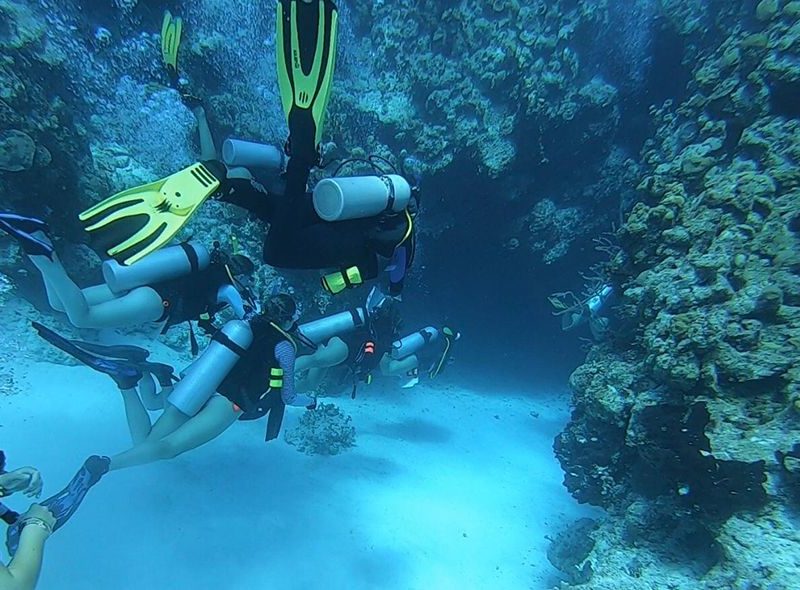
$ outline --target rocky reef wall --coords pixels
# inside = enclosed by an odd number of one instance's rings
[[[620,328],[609,340],[596,345],[570,379],[575,407],[571,420],[554,445],[565,472],[565,485],[578,500],[604,507],[611,516],[591,535],[598,540],[587,560],[595,574],[583,588],[792,588],[797,580],[798,533],[794,527],[797,479],[780,460],[800,439],[800,364],[800,225],[800,2],[727,3],[714,19],[719,36],[691,48],[693,67],[688,98],[651,109],[658,128],[643,150],[639,200],[615,235],[621,250],[607,268],[622,297],[615,311]],[[693,14],[690,2],[672,2],[674,19]],[[692,25],[687,21],[682,29],[691,35]]]

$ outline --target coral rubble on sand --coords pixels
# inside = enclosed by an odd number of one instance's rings
[[[352,420],[350,416],[343,413],[336,405],[320,403],[315,411],[304,413],[295,427],[285,432],[284,437],[286,442],[294,446],[300,451],[309,455],[336,455],[355,445],[355,429],[352,425]]]

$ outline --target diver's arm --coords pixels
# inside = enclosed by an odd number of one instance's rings
[[[202,105],[198,105],[191,109],[194,116],[197,122],[199,139],[201,151],[201,155],[200,159],[203,161],[217,159],[217,154],[212,135],[205,110]]]
[[[228,305],[232,308],[235,314],[238,319],[243,319],[245,316],[244,302],[242,297],[238,290],[233,285],[225,284],[218,289],[216,303]]]
[[[45,542],[51,533],[40,526],[29,525],[24,527],[21,533],[19,547],[7,569],[0,569],[0,588],[11,590],[32,590],[35,586],[41,570]]]
[[[405,242],[396,248],[389,263],[389,294],[393,297],[397,297],[402,293],[404,281],[410,262],[410,254],[408,245]]]
[[[264,223],[272,224],[276,203],[282,197],[269,192],[260,184],[252,180],[240,178],[225,178],[223,189],[219,191],[215,197],[216,199],[245,209]],[[217,173],[222,174],[219,170]]]
[[[312,397],[306,394],[299,394],[295,392],[294,379],[296,352],[293,347],[289,342],[284,340],[280,342],[275,346],[274,353],[283,372],[283,383],[281,394],[283,402],[287,405],[302,407],[306,407],[314,405],[316,400]]]
[[[0,519],[7,524],[11,525],[15,523],[19,516],[19,514],[6,506],[0,501]]]

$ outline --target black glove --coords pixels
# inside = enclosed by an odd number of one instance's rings
[[[0,519],[10,526],[16,523],[20,515],[16,512],[10,509],[6,509],[8,510],[0,516]]]

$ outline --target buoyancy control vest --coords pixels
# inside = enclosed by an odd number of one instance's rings
[[[217,390],[243,412],[239,420],[256,420],[269,414],[266,441],[276,438],[279,432],[285,407],[282,397],[284,378],[293,379],[293,375],[285,376],[275,355],[275,348],[281,341],[289,341],[296,353],[297,345],[293,337],[273,322],[266,320],[252,322],[253,342],[230,373],[229,373]]]

